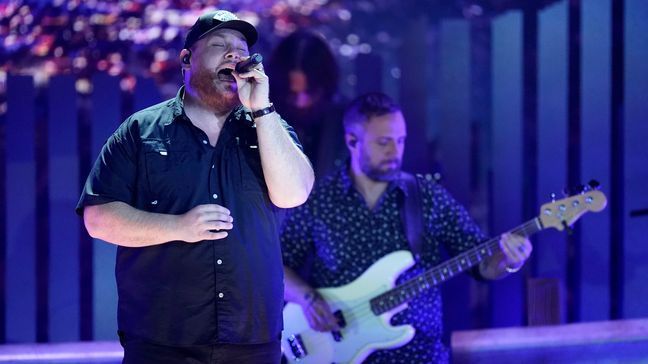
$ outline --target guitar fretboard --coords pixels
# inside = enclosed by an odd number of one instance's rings
[[[469,269],[477,265],[485,259],[491,256],[500,250],[499,244],[500,236],[497,236],[471,249],[452,258],[429,270],[377,296],[370,300],[371,311],[376,315],[379,315],[389,311],[409,301],[432,287],[448,280],[456,275]],[[535,218],[509,231],[511,233],[527,237],[543,229],[540,219]]]

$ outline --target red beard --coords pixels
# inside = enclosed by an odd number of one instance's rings
[[[209,107],[218,113],[227,113],[240,104],[240,101],[238,97],[237,88],[235,83],[227,83],[218,80],[217,75],[206,69],[201,69],[192,74],[189,80],[191,88],[195,90],[200,100]]]

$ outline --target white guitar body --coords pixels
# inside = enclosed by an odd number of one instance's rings
[[[372,313],[369,300],[381,293],[393,288],[397,277],[415,263],[410,251],[398,251],[387,255],[376,262],[358,278],[345,286],[317,290],[329,304],[333,312],[339,310],[343,313],[346,324],[340,331],[341,338],[337,342],[331,332],[318,332],[311,329],[299,305],[290,302],[284,309],[284,329],[282,337],[282,349],[289,363],[326,363],[358,363],[362,361],[374,351],[379,349],[399,347],[409,342],[415,334],[415,330],[411,325],[393,326],[389,322],[393,315],[408,307],[404,304],[378,316]]]

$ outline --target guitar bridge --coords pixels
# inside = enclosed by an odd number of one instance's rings
[[[341,311],[337,309],[333,314],[336,319],[337,322],[339,327],[342,328],[346,327],[346,321]],[[333,337],[334,341],[338,342],[342,341],[343,337],[342,333],[339,331],[332,331],[331,333]]]
[[[346,327],[346,323],[347,324],[343,314],[342,311],[338,310],[333,313],[333,314],[336,319],[337,323],[338,323],[339,327],[343,328]]]
[[[295,360],[296,359],[303,359],[308,353],[304,345],[300,335],[292,335],[287,338],[288,343]]]

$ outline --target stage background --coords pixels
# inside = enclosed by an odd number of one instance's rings
[[[280,3],[298,15],[279,17],[270,2],[221,2],[221,6],[255,19],[267,37],[255,49],[266,55],[279,38],[301,24],[327,34],[341,67],[340,90],[348,99],[364,91],[382,89],[401,103],[409,125],[405,167],[409,171],[440,174],[442,182],[492,236],[538,215],[540,205],[551,200],[551,194],[596,178],[610,201],[603,213],[585,215],[570,235],[549,231],[533,237],[534,256],[522,271],[503,281],[485,284],[460,276],[444,286],[446,323],[449,330],[527,325],[527,278],[556,278],[561,286],[560,321],[566,323],[648,317],[648,287],[641,278],[648,276],[648,162],[648,65],[648,3],[641,0],[566,0],[560,1],[455,1],[367,2],[333,1]],[[116,340],[116,289],[114,279],[115,246],[89,238],[74,210],[85,177],[105,140],[129,113],[172,96],[179,85],[178,36],[163,44],[169,47],[165,73],[151,69],[160,59],[139,57],[147,46],[161,48],[160,44],[123,42],[110,54],[124,52],[120,61],[97,62],[92,69],[39,51],[48,44],[30,43],[24,49],[15,45],[42,18],[37,15],[62,2],[35,1],[23,11],[19,1],[0,5],[2,54],[0,76],[0,343],[62,342],[84,340]],[[110,49],[112,44],[87,40],[88,60],[92,60],[92,49]],[[201,9],[194,9],[189,18],[194,19]]]

